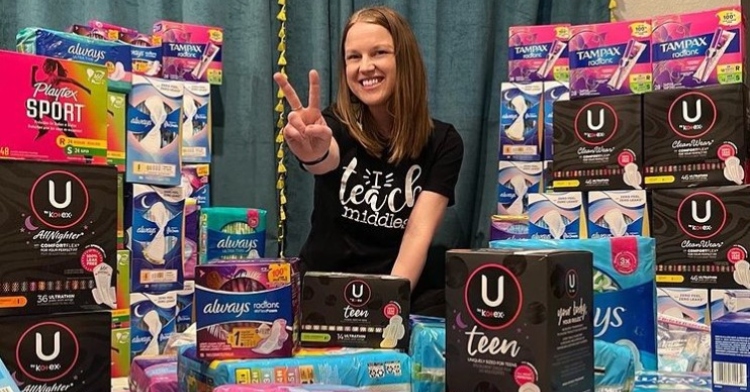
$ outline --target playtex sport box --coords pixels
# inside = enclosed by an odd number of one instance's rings
[[[745,228],[750,224],[750,185],[713,187],[686,189],[661,189],[653,191],[652,202],[653,217],[652,228],[652,235],[659,245],[656,252],[658,262],[657,269],[657,282],[664,286],[704,288],[743,289],[750,288],[750,264],[747,260],[750,247],[750,235]]]
[[[535,26],[513,26],[509,28],[508,55],[509,81],[516,82],[555,81],[567,83],[569,78],[568,55],[568,41],[570,37],[570,25],[566,24]]]
[[[195,308],[197,324],[197,341],[198,356],[202,359],[237,359],[290,357],[297,345],[297,328],[299,317],[299,267],[297,259],[261,259],[255,260],[215,262],[211,264],[195,266]]]
[[[635,20],[619,22],[572,26],[569,44],[570,90],[572,99],[593,96],[633,94],[638,94],[652,90],[651,41],[651,20]]]
[[[652,21],[652,57],[654,90],[661,90],[679,88],[688,88],[710,84],[724,84],[741,83],[745,80],[744,73],[745,29],[740,5],[692,13],[656,16]]]
[[[200,81],[218,85],[222,85],[223,28],[166,21],[159,21],[153,25],[152,36],[152,44],[157,45],[162,45],[163,53],[163,65],[162,74],[165,79],[189,81]]]
[[[114,309],[116,298],[114,283],[116,264],[116,170],[111,167],[104,167],[11,161],[0,161],[0,177],[6,182],[0,190],[0,238],[3,250],[0,254],[0,316],[11,315],[106,309]]]
[[[0,97],[0,104],[4,109],[4,121],[10,131],[0,134],[0,158],[24,159],[36,161],[47,161],[107,164],[107,89],[106,70],[101,66],[13,52],[0,51],[0,74],[4,75],[7,89]]]
[[[306,347],[355,347],[368,348],[407,349],[409,344],[410,284],[406,279],[383,275],[308,272],[304,278],[302,296],[301,344]]]
[[[78,313],[0,318],[0,357],[13,375],[21,391],[56,391],[79,392],[110,391],[111,343],[111,314],[107,312],[91,312],[89,313]]]
[[[16,37],[18,52],[34,54],[62,59],[66,59],[101,65],[106,69],[106,78],[109,90],[125,93],[130,92],[132,80],[132,60],[130,48],[123,43],[106,41],[69,33],[50,30],[39,28],[31,27],[20,30]]]
[[[750,148],[750,113],[745,109],[748,104],[748,89],[743,84],[708,86],[691,89],[674,89],[644,94],[644,122],[643,126],[645,184],[647,188],[680,188],[725,185],[739,185],[745,183],[747,176],[748,152]]]
[[[593,329],[592,253],[579,251],[550,251],[451,250],[447,253],[446,284],[446,381],[446,392],[482,391],[594,391]]]

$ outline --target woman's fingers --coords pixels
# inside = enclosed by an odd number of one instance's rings
[[[288,117],[288,124],[295,128],[299,133],[303,134],[305,131],[306,125],[301,115],[296,112],[291,112]]]
[[[305,137],[309,139],[315,138],[320,139],[330,138],[332,134],[332,131],[327,125],[313,124],[311,125],[306,125],[304,133]]]
[[[320,110],[320,85],[319,76],[316,70],[311,70],[309,73],[309,97],[308,99],[309,109]]]
[[[292,86],[288,81],[287,77],[278,72],[273,75],[274,80],[283,92],[286,99],[293,111],[294,110],[299,109],[303,107],[301,102],[296,92]]]

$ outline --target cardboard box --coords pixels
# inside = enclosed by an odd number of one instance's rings
[[[111,357],[111,316],[109,312],[91,312],[34,316],[6,317],[0,318],[0,356],[19,383],[23,385],[24,391],[56,391],[79,392],[110,391]]]
[[[592,268],[592,253],[580,251],[544,251],[451,250],[447,254],[446,279],[446,388],[446,392],[461,392],[469,390],[527,391],[594,391],[594,344]]]
[[[15,161],[0,161],[0,176],[6,184],[0,190],[0,234],[3,250],[0,254],[0,315],[24,315],[37,313],[87,311],[115,308],[116,244],[116,204],[117,174],[115,168],[102,166],[69,165]]]
[[[406,279],[391,276],[339,273],[307,272],[304,278],[302,296],[301,345],[305,347],[337,347],[392,348],[407,349],[409,344],[410,282]]]

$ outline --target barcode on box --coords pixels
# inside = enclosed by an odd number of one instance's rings
[[[747,387],[747,364],[741,363],[718,362],[714,362],[713,367],[713,381],[714,385],[718,385],[740,387]]]

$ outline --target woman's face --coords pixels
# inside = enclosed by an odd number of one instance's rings
[[[393,94],[396,81],[396,67],[395,50],[392,35],[383,27],[374,23],[356,22],[349,30],[344,43],[344,52],[346,68],[346,77],[349,88],[361,102],[371,107],[385,106]]]

